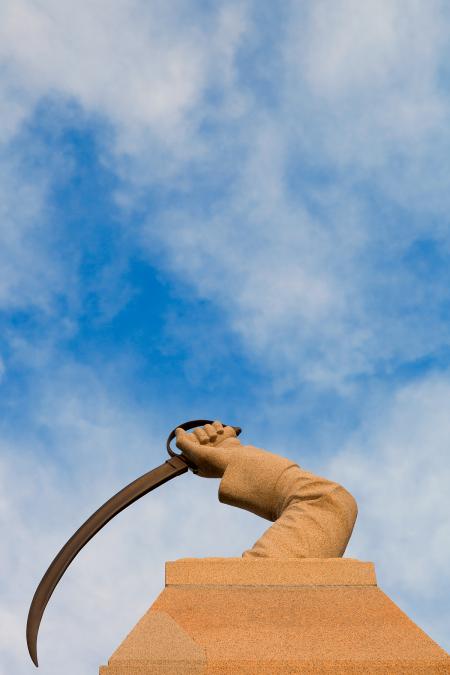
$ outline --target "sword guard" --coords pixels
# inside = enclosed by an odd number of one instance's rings
[[[206,424],[213,424],[213,420],[193,420],[177,425],[170,433],[167,439],[166,446],[167,451],[170,456],[181,458],[195,474],[199,473],[197,467],[181,453],[177,453],[172,449],[170,444],[176,436],[176,429],[181,427],[184,431],[188,431],[200,426],[204,426]],[[240,427],[234,426],[233,427],[237,436],[239,436],[242,430]]]

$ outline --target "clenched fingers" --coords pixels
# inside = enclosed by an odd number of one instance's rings
[[[213,443],[217,440],[217,431],[214,425],[212,424],[205,424],[203,428],[206,433],[208,436],[208,442]]]
[[[207,433],[203,427],[198,427],[193,430],[193,434],[197,437],[198,441],[203,445],[207,444],[209,441],[209,437]]]
[[[213,422],[213,426],[215,429],[218,435],[220,435],[224,433],[224,428],[221,422],[217,420]]]

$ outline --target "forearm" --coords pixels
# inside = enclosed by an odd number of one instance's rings
[[[305,471],[288,459],[245,445],[240,455],[229,464],[222,479],[219,490],[219,501],[243,508],[274,522],[250,550],[244,552],[243,557],[339,557],[343,555],[352,532],[357,513],[356,503],[351,494],[338,484]]]

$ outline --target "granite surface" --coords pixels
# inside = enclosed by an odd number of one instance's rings
[[[373,564],[345,558],[319,559],[271,559],[209,558],[203,559],[184,559],[166,563],[166,588],[110,658],[107,666],[100,667],[100,675],[227,675],[244,674],[279,675],[287,673],[332,673],[339,675],[370,673],[392,675],[450,674],[450,657],[397,607],[377,586]]]

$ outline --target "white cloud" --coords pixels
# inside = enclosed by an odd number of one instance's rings
[[[399,153],[418,160],[425,144],[435,141],[436,131],[444,132],[448,143],[445,125],[448,115],[448,94],[442,86],[442,71],[444,67],[450,16],[444,2],[409,2],[407,7],[400,1],[372,1],[362,4],[352,0],[340,0],[334,3],[321,0],[305,11],[297,6],[297,20],[291,23],[290,39],[286,45],[286,55],[289,62],[289,85],[299,80],[304,86],[290,89],[289,104],[300,107],[318,117],[318,123],[308,128],[310,142],[333,163],[344,163],[354,171],[381,168],[390,172],[389,161]]]
[[[206,88],[214,86],[228,87],[232,79],[232,64],[233,47],[243,28],[244,14],[237,4],[220,7],[208,14],[200,12],[183,0],[167,6],[157,1],[146,3],[131,0],[110,4],[100,0],[83,5],[47,0],[38,6],[28,0],[3,3],[1,27],[1,55],[4,65],[3,82],[6,102],[10,110],[16,110],[17,124],[23,120],[26,107],[28,115],[39,98],[54,95],[72,98],[89,113],[100,115],[116,129],[121,150],[137,152],[142,149],[142,141],[148,133],[150,141],[162,143],[167,151],[183,154],[182,148],[176,146],[195,145],[192,135],[196,120],[200,117]]]
[[[53,244],[57,239],[56,227],[49,228],[47,205],[47,176],[40,171],[30,169],[22,159],[19,153],[10,148],[0,161],[0,309],[11,310],[22,308],[38,307],[44,311],[49,311],[55,295],[62,290],[62,285],[60,262],[52,252]]]
[[[403,2],[318,2],[304,7],[291,3],[265,49],[262,65],[259,41],[267,35],[252,4],[225,3],[206,13],[194,10],[191,3],[181,0],[168,8],[158,3],[118,2],[112,7],[98,0],[82,7],[50,0],[38,5],[25,0],[4,3],[1,25],[3,105],[12,112],[5,127],[8,135],[33,113],[36,103],[50,97],[59,102],[74,101],[87,116],[102,121],[102,161],[125,180],[116,201],[129,208],[156,185],[179,189],[188,201],[173,211],[152,217],[152,228],[132,230],[152,255],[152,262],[186,282],[197,295],[213,300],[223,308],[226,325],[241,337],[248,353],[272,370],[325,385],[341,386],[347,378],[391,367],[393,363],[421,358],[446,344],[446,327],[440,308],[449,295],[446,274],[425,281],[407,262],[409,249],[419,238],[431,239],[445,256],[449,250],[447,160],[450,150],[448,90],[445,79],[449,18],[445,3]],[[20,237],[37,226],[34,214],[26,216],[27,224],[17,228],[3,296],[27,303],[28,258]],[[43,269],[42,291],[51,295],[57,263],[39,246],[32,263]],[[252,74],[271,73],[263,88],[252,80]],[[202,188],[201,207],[191,206],[199,184]]]
[[[424,254],[421,268],[413,266],[414,246],[424,240],[446,261],[450,250],[448,174],[450,97],[444,74],[449,56],[446,39],[450,26],[449,15],[443,3],[403,2],[320,2],[300,8],[294,4],[273,60],[279,59],[280,80],[269,84],[277,105],[266,105],[255,89],[248,98],[248,107],[241,119],[219,131],[216,164],[209,163],[208,170],[216,168],[229,190],[203,208],[184,205],[149,225],[144,237],[149,252],[160,246],[151,259],[187,284],[197,294],[222,306],[226,323],[241,337],[248,354],[277,374],[290,373],[293,386],[300,378],[328,386],[341,386],[346,379],[392,369],[397,364],[416,360],[445,348],[449,340],[445,309],[448,298],[447,273]]]
[[[205,156],[206,149],[198,130],[211,106],[208,98],[219,93],[221,114],[238,115],[245,98],[234,89],[234,54],[246,25],[245,4],[231,2],[205,13],[183,0],[167,6],[157,0],[145,3],[132,0],[109,4],[99,0],[84,5],[48,0],[37,4],[28,0],[6,0],[0,10],[0,109],[3,115],[0,135],[0,195],[1,201],[0,308],[7,309],[36,307],[48,310],[57,294],[76,293],[76,272],[72,269],[61,276],[61,262],[53,247],[59,226],[52,221],[52,187],[56,178],[61,179],[61,169],[38,147],[39,141],[27,127],[37,111],[51,101],[54,109],[64,111],[66,124],[72,115],[94,125],[99,132],[98,145],[104,155],[97,160],[109,163],[110,169],[133,185],[133,190],[117,191],[117,202],[124,207],[132,203],[138,186],[146,190],[155,181],[173,181],[185,163]],[[70,158],[60,157],[58,161],[70,163]]]

